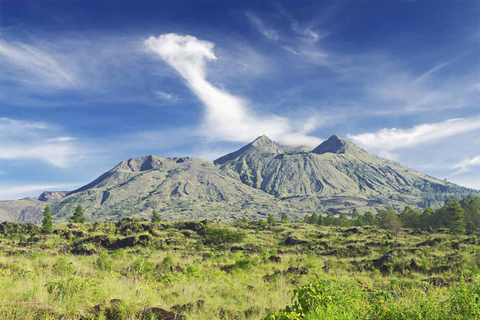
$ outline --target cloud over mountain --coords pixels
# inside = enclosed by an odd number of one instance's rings
[[[262,116],[254,114],[248,107],[248,103],[243,99],[215,86],[207,80],[207,62],[218,59],[213,52],[214,44],[208,41],[201,40],[189,35],[185,36],[174,34],[164,34],[157,37],[151,37],[144,42],[148,50],[159,55],[162,59],[175,69],[186,81],[188,86],[198,98],[202,101],[206,108],[205,121],[201,130],[204,135],[210,138],[228,141],[242,142],[249,141],[261,134],[266,134],[283,143],[297,145],[303,144],[311,146],[316,145],[322,141],[315,137],[307,135],[299,130],[295,130],[288,119],[274,115]]]

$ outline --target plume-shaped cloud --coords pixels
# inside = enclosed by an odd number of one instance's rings
[[[249,110],[247,102],[243,99],[233,95],[211,84],[206,78],[207,62],[218,59],[213,52],[214,44],[208,41],[204,41],[190,35],[185,36],[174,34],[165,34],[157,37],[151,37],[144,42],[148,50],[158,55],[178,72],[186,81],[189,87],[198,98],[202,101],[206,108],[206,115],[202,130],[203,134],[209,138],[227,141],[243,142],[250,141],[260,135],[265,134],[276,140],[288,144],[302,144],[314,146],[322,141],[318,138],[310,136],[293,129],[289,119],[272,115],[262,117],[255,114]]]

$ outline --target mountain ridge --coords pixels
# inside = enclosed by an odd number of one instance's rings
[[[231,221],[246,217],[253,219],[263,218],[270,213],[277,215],[284,213],[300,220],[305,214],[330,212],[339,213],[350,213],[354,206],[361,212],[372,211],[391,205],[400,210],[407,205],[417,208],[440,205],[446,197],[459,198],[469,194],[480,194],[480,192],[425,175],[401,164],[374,156],[351,142],[334,134],[312,150],[296,149],[278,144],[266,136],[261,136],[243,147],[211,162],[203,159],[187,157],[164,158],[152,155],[124,160],[91,182],[73,191],[45,191],[37,198],[7,201],[0,201],[0,221],[39,221],[44,206],[50,203],[55,220],[65,221],[79,203],[83,205],[89,221],[114,220],[129,216],[147,217],[156,209],[165,219],[213,219],[221,221]]]

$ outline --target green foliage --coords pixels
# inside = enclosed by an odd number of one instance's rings
[[[286,224],[288,224],[290,222],[288,217],[284,212],[281,216],[281,223]]]
[[[85,220],[83,209],[81,205],[79,204],[76,208],[74,214],[69,220],[70,222],[77,223],[84,223],[86,219]]]
[[[395,229],[400,221],[398,215],[393,208],[389,206],[385,209],[380,209],[376,217],[378,224],[381,228],[386,229],[392,230]]]
[[[161,222],[162,219],[161,218],[155,210],[153,210],[151,220],[152,223],[157,223]]]
[[[247,258],[243,258],[236,260],[234,267],[240,269],[247,271],[252,269],[252,263],[251,259]]]
[[[218,246],[236,243],[243,241],[245,237],[245,233],[238,231],[234,231],[224,228],[208,228],[205,232],[205,242],[208,244],[213,244]]]
[[[460,234],[465,233],[466,224],[465,219],[464,210],[456,200],[451,199],[447,199],[443,207],[440,212],[442,220],[447,228],[448,228],[454,233]]]
[[[276,222],[276,221],[271,213],[269,213],[267,219],[267,223],[270,224],[275,224]]]
[[[57,258],[55,262],[52,267],[52,272],[54,275],[64,277],[73,275],[74,271],[72,262],[68,261],[65,257],[61,256],[62,257]]]
[[[138,259],[128,266],[127,271],[128,273],[133,275],[136,276],[143,276],[152,271],[156,268],[155,264],[145,259]]]
[[[41,232],[45,234],[51,234],[53,231],[53,224],[52,219],[50,206],[48,204],[43,211],[43,216]]]
[[[292,299],[293,305],[289,306],[277,313],[267,315],[263,320],[314,320],[353,319],[378,319],[393,320],[402,319],[406,320],[429,319],[480,319],[480,278],[476,277],[469,285],[464,280],[458,285],[450,288],[450,295],[446,295],[446,300],[437,298],[433,295],[425,295],[425,292],[419,284],[406,281],[391,282],[388,287],[388,291],[381,290],[367,291],[356,282],[349,280],[335,280],[331,279],[315,281],[294,290]],[[443,292],[437,289],[437,294]]]
[[[97,268],[100,270],[107,271],[109,271],[109,273],[112,269],[113,262],[111,258],[109,257],[108,252],[104,251],[100,253],[100,254],[96,261]]]
[[[97,281],[86,278],[79,277],[73,276],[63,279],[57,279],[49,281],[45,284],[47,291],[54,301],[59,300],[71,300],[74,296],[83,294],[88,293],[94,293],[98,285]]]

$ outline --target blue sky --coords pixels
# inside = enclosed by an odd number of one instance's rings
[[[0,7],[0,199],[11,199],[37,195],[44,190],[71,190],[89,182],[124,159],[152,154],[160,156],[195,156],[212,160],[241,146],[264,134],[279,142],[315,146],[334,133],[344,137],[376,155],[403,163],[433,176],[480,189],[480,1],[462,1],[230,2],[165,2],[87,1],[83,2],[1,1]]]

